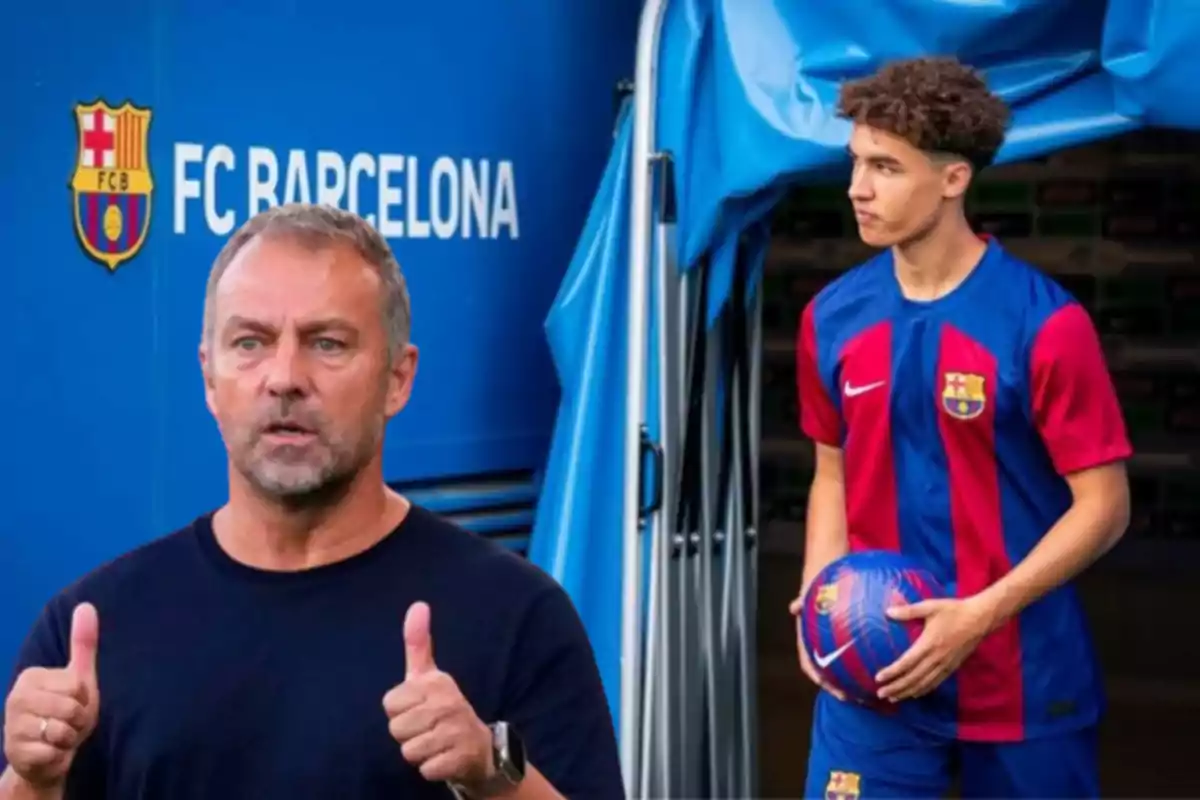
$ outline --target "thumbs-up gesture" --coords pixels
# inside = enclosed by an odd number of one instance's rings
[[[8,762],[17,775],[36,789],[54,788],[63,784],[75,753],[96,727],[100,699],[96,671],[99,631],[97,610],[91,605],[84,602],[75,608],[71,623],[69,663],[62,669],[29,668],[19,675],[7,700],[5,709],[4,750]]]
[[[400,745],[404,758],[419,770],[427,780],[452,782],[468,788],[485,785],[494,775],[491,731],[478,717],[452,677],[438,669],[435,662],[430,628],[431,612],[428,604],[417,602],[409,608],[404,623],[406,674],[404,681],[384,695],[383,705],[389,721],[389,731]]]

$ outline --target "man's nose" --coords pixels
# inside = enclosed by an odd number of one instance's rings
[[[274,396],[287,396],[307,393],[307,378],[302,349],[294,342],[282,338],[277,344],[267,364],[264,379],[264,389]]]

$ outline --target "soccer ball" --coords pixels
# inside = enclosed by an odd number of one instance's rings
[[[885,614],[887,608],[945,596],[944,590],[930,572],[910,558],[896,552],[872,550],[853,553],[829,564],[812,581],[804,597],[798,621],[809,659],[824,680],[841,691],[850,699],[867,704],[878,703],[875,675],[902,655],[924,628],[921,620],[903,622],[890,619]]]

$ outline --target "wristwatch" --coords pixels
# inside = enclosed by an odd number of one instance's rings
[[[470,789],[461,785],[451,784],[454,794],[462,800],[485,800],[490,797],[503,794],[519,786],[525,777],[526,767],[526,757],[524,745],[518,733],[508,722],[494,722],[488,726],[492,735],[492,746],[494,773],[484,785]]]
[[[526,769],[526,755],[523,741],[515,729],[509,723],[501,721],[489,725],[492,732],[492,742],[494,763],[497,777],[504,780],[506,789],[518,786],[524,780]]]

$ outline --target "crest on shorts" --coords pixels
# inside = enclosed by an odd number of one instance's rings
[[[946,372],[944,376],[944,384],[942,394],[942,405],[944,410],[953,417],[964,420],[972,419],[980,415],[986,407],[985,378],[981,375],[970,373]]]
[[[826,800],[857,800],[860,796],[861,777],[858,773],[838,771],[831,771],[829,780],[826,787],[825,794]]]
[[[112,271],[136,255],[144,245],[149,227],[153,182],[149,163],[148,136],[152,111],[127,102],[116,108],[101,100],[91,103],[76,104],[74,111],[78,136],[76,163],[70,184],[73,195],[74,220],[77,237],[84,251]]]
[[[815,602],[815,606],[818,613],[824,615],[828,614],[836,603],[838,598],[838,586],[835,582],[818,586]]]

